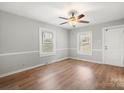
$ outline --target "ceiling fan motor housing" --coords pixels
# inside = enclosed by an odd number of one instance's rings
[[[79,13],[75,10],[71,10],[69,13],[69,15],[77,15]]]

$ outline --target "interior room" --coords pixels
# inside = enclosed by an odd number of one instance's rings
[[[124,11],[124,2],[61,2],[0,2],[0,90],[113,90],[124,89]]]

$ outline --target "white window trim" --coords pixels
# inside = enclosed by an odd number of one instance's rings
[[[49,29],[40,27],[39,30],[39,49],[40,57],[50,56],[55,55],[56,55],[56,31]],[[53,34],[53,52],[45,53],[42,52],[42,32],[45,32],[43,31],[48,32],[52,32]]]
[[[87,31],[83,32],[78,32],[77,35],[77,53],[81,55],[92,55],[92,50],[93,52],[92,45],[92,31]],[[87,33],[85,32],[90,32],[91,34],[91,52],[89,53],[85,53],[78,51],[80,50],[79,47],[79,35],[83,33]]]

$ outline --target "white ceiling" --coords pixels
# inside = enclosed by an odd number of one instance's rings
[[[49,2],[41,2],[33,3],[35,2],[23,3],[24,2],[18,3],[12,3],[14,2],[8,3],[2,3],[1,1],[0,6],[0,10],[1,10],[13,13],[19,15],[31,18],[45,22],[51,24],[55,25],[60,27],[69,29],[73,29],[73,27],[72,26],[68,24],[62,25],[60,26],[59,23],[66,21],[62,19],[57,18],[60,16],[67,17],[69,17],[68,12],[73,9],[77,10],[79,13],[80,15],[81,13],[85,14],[85,17],[83,18],[82,19],[90,21],[90,23],[88,24],[78,24],[77,27],[85,26],[88,25],[101,23],[110,21],[124,18],[124,3],[111,3],[97,3],[93,2],[87,3],[74,3],[68,2],[70,3],[65,2],[61,3]]]

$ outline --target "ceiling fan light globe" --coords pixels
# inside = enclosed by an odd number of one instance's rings
[[[71,17],[68,21],[69,24],[72,25],[76,25],[78,22],[79,21],[77,17]]]
[[[69,21],[67,22],[71,25],[76,25],[77,23],[77,21]]]

